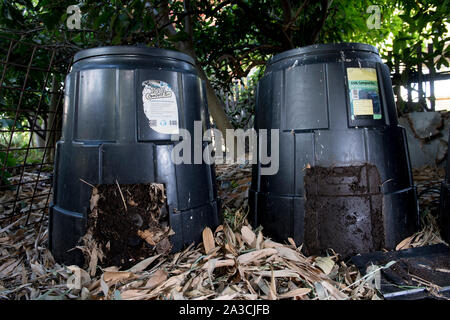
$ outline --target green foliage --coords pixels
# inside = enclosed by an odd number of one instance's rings
[[[229,117],[230,121],[234,128],[248,128],[249,125],[254,117],[255,106],[256,90],[258,82],[263,75],[264,71],[264,67],[258,67],[255,72],[248,77],[245,85],[237,87],[240,91],[239,92],[238,98],[234,105],[234,108],[230,108],[227,112],[227,116]],[[233,90],[234,88],[230,88]]]
[[[10,167],[15,166],[17,162],[14,158],[12,154],[8,154],[8,156],[4,151],[0,152],[0,162],[2,166],[4,162],[5,164],[5,158],[6,160],[6,167]],[[5,171],[5,173],[3,176],[2,183],[0,184],[9,184],[8,178],[12,175],[9,172]]]
[[[450,58],[450,50],[445,48],[445,44],[450,40],[450,36],[448,28],[450,13],[450,0],[425,0],[419,1],[403,0],[393,2],[392,6],[395,10],[395,14],[391,20],[394,21],[389,25],[392,36],[392,43],[386,43],[384,59],[391,59],[388,63],[393,63],[393,60],[400,61],[405,64],[412,67],[420,63],[427,63],[436,57],[440,57],[435,66],[438,70],[443,66],[448,66],[447,58]],[[433,43],[434,51],[433,55],[429,55],[425,52],[426,48],[425,43]],[[423,50],[423,55],[419,58],[416,53],[417,49]],[[393,55],[389,56],[386,53],[391,50]]]
[[[199,0],[195,1],[141,0],[115,0],[111,1],[89,0],[18,0],[14,1],[0,0],[0,30],[19,30],[14,33],[0,32],[7,36],[42,44],[57,44],[64,47],[58,61],[67,61],[76,50],[103,45],[143,45],[177,49],[194,54],[199,67],[203,68],[215,88],[229,90],[234,80],[246,77],[255,66],[263,66],[271,55],[293,48],[318,43],[351,41],[368,43],[377,46],[390,67],[398,60],[412,67],[422,60],[428,63],[438,56],[435,67],[448,66],[449,48],[445,49],[445,42],[449,41],[448,35],[449,0],[355,0],[351,2],[344,0],[297,1],[287,0]],[[81,11],[81,30],[70,30],[66,24],[68,17],[67,6],[78,4]],[[378,5],[381,10],[381,29],[369,29],[366,22],[370,15],[366,9],[371,5]],[[29,49],[17,47],[11,59],[27,63],[30,54]],[[5,83],[20,85],[24,82],[23,75],[7,70]],[[239,103],[245,109],[253,110],[252,88],[241,97]],[[415,54],[417,47],[425,48],[425,41],[433,42],[434,52],[432,56],[424,54],[419,57]],[[32,88],[39,88],[43,81],[42,76],[36,73],[30,75],[30,82],[26,85]],[[36,52],[36,64],[44,68],[49,62],[48,54]],[[13,108],[17,103],[14,96],[6,96],[0,106]],[[37,106],[40,95],[25,96],[27,106]],[[45,121],[46,111],[45,105],[39,115],[41,121]],[[8,43],[0,38],[0,45],[7,49]],[[67,62],[60,62],[62,69],[67,66]]]

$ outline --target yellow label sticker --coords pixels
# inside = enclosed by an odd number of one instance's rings
[[[354,114],[355,116],[364,115],[372,115],[374,114],[373,109],[373,104],[371,99],[359,99],[353,101]]]
[[[375,68],[359,68],[349,67],[347,68],[348,86],[348,90],[350,102],[351,119],[356,120],[358,116],[361,119],[367,119],[367,117],[377,120],[382,119],[382,116],[377,76],[377,72]]]
[[[347,68],[347,72],[349,81],[377,81],[377,78],[376,69],[372,68]]]

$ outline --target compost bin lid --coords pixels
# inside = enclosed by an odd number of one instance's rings
[[[129,46],[106,46],[100,47],[87,49],[77,52],[74,57],[74,63],[80,60],[88,58],[97,56],[114,55],[143,55],[156,57],[161,58],[168,58],[180,60],[187,62],[193,65],[195,64],[193,58],[186,54],[177,51],[158,48],[149,47]]]
[[[379,54],[377,48],[371,45],[360,43],[331,43],[327,44],[318,44],[292,49],[281,53],[274,56],[268,61],[268,65],[273,64],[279,61],[297,56],[306,55],[333,53],[344,51],[364,51]]]

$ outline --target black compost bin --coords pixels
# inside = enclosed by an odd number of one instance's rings
[[[51,250],[56,260],[67,264],[83,262],[80,250],[71,250],[86,232],[92,189],[87,183],[94,185],[133,184],[161,183],[165,186],[170,225],[175,233],[171,238],[174,251],[201,239],[201,233],[205,226],[213,228],[219,224],[220,220],[215,183],[215,174],[213,166],[202,164],[172,164],[171,153],[175,142],[171,141],[171,134],[179,132],[180,127],[186,129],[193,134],[194,121],[202,121],[203,129],[209,127],[209,117],[207,109],[205,85],[196,72],[192,58],[182,53],[164,49],[127,46],[95,48],[81,51],[75,55],[72,69],[66,79],[62,140],[57,142],[53,202],[50,209],[49,241]]]
[[[447,154],[446,175],[445,179],[442,183],[441,187],[440,208],[440,215],[439,222],[441,230],[441,234],[444,240],[448,243],[450,243],[450,155],[449,157],[450,152],[448,150]],[[448,144],[450,147],[450,127],[449,132]]]
[[[395,102],[388,67],[381,62],[377,49],[370,45],[353,43],[314,45],[286,51],[268,60],[266,71],[257,88],[255,129],[279,129],[279,146],[280,160],[278,173],[273,175],[261,175],[261,164],[253,165],[253,176],[249,199],[251,209],[250,218],[255,226],[262,225],[266,235],[283,242],[290,236],[299,244],[304,242],[308,253],[316,253],[331,247],[344,255],[387,248],[392,249],[401,240],[412,233],[417,226],[417,199],[412,177],[405,130],[398,125]]]

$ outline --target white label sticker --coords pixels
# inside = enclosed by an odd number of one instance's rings
[[[179,134],[178,113],[178,108],[175,94],[168,84],[165,82],[157,80],[147,80],[142,82],[143,89],[142,94],[144,112],[149,122],[149,127],[160,133],[167,134]]]

